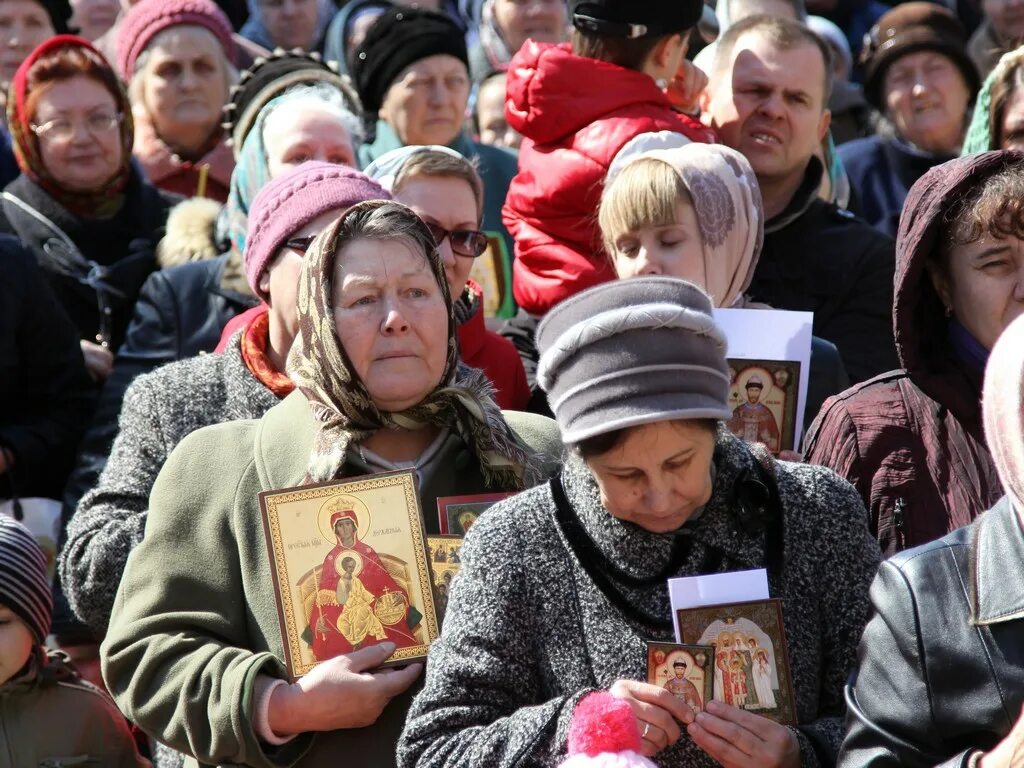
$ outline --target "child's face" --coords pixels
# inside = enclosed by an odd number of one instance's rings
[[[29,658],[35,643],[30,631],[23,621],[12,611],[5,606],[0,605],[0,685],[5,683],[22,670]]]
[[[674,277],[688,280],[703,288],[707,282],[703,253],[703,243],[693,206],[686,202],[680,201],[676,203],[675,222],[667,226],[646,226],[636,231],[626,233],[614,238],[613,262],[619,279],[650,275]]]

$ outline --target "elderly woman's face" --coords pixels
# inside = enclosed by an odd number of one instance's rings
[[[77,192],[90,192],[98,189],[118,173],[122,165],[123,153],[120,118],[115,100],[107,88],[92,78],[79,75],[68,80],[56,82],[39,98],[32,124],[37,127],[38,145],[43,166],[63,188]]]
[[[567,36],[567,10],[565,0],[494,0],[494,15],[506,43],[511,52],[516,52],[527,39],[548,43],[563,42]]]
[[[958,67],[945,55],[932,51],[920,51],[902,56],[889,66],[884,76],[883,89],[887,115],[901,137],[926,151],[938,153],[957,153],[961,145],[966,126],[966,115],[970,97],[969,89]]]
[[[263,23],[274,45],[289,50],[296,48],[311,50],[317,41],[313,39],[316,32],[318,16],[318,0],[261,0],[259,7]]]
[[[675,209],[675,223],[667,225],[648,226],[615,237],[613,245],[613,262],[619,279],[650,275],[682,278],[704,288],[707,282],[703,252],[703,244],[694,207],[688,200],[678,200]]]
[[[177,150],[198,151],[208,142],[214,131],[219,129],[222,109],[228,94],[227,78],[225,72],[226,62],[223,50],[209,31],[193,26],[179,26],[158,34],[148,48],[149,56],[142,74],[142,100],[159,137]]]
[[[1024,242],[1014,237],[995,238],[987,234],[975,242],[955,247],[948,257],[946,270],[931,270],[932,280],[943,302],[960,322],[985,349],[991,350],[999,336],[1012,321],[1024,313]]]
[[[87,39],[94,41],[108,31],[116,21],[121,8],[119,0],[70,0],[72,15],[70,21],[71,26],[79,29],[81,35]]]
[[[599,487],[603,506],[613,517],[633,523],[650,532],[661,533],[677,530],[711,497],[712,488],[710,468],[715,445],[715,435],[701,423],[692,421],[666,421],[632,428],[618,444],[604,453],[588,458],[586,462]]]
[[[466,66],[458,59],[446,53],[420,59],[402,71],[387,91],[379,114],[396,132],[403,145],[446,145],[452,142],[460,132],[469,95],[470,83]]]
[[[480,217],[475,196],[469,182],[461,178],[415,176],[404,181],[401,187],[394,192],[394,200],[408,206],[423,220],[452,231],[477,229]],[[454,253],[449,236],[437,247],[443,260],[448,284],[453,300],[461,295],[467,283],[475,258]]]
[[[440,287],[434,277],[425,255],[407,240],[376,240],[358,239],[347,243],[337,257],[333,278],[333,302],[336,333],[352,365],[375,404],[382,411],[397,412],[417,404],[440,384],[446,364],[448,340],[448,313]]]
[[[352,167],[356,167],[355,152],[351,139],[346,128],[338,116],[325,110],[302,109],[295,111],[285,108],[274,110],[264,127],[264,140],[270,177],[275,178],[290,169],[308,161],[319,161]]]
[[[20,65],[37,46],[56,34],[50,18],[40,2],[33,0],[4,0],[0,5],[0,83],[9,83]]]

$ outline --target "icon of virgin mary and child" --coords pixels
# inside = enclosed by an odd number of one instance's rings
[[[413,634],[422,617],[410,601],[407,589],[403,588],[388,571],[377,552],[358,538],[358,519],[354,509],[344,508],[336,511],[330,516],[330,526],[337,542],[324,559],[309,620],[312,650],[316,660],[321,661],[371,645],[386,641],[394,642],[399,649],[422,642]]]

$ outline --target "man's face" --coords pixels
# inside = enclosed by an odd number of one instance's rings
[[[759,401],[762,391],[761,387],[752,386],[754,387],[747,387],[746,392],[749,404],[755,404]]]
[[[1020,0],[982,0],[982,9],[990,21],[998,39],[1007,47],[1016,46],[1024,37],[1024,2]]]
[[[708,121],[716,129],[724,144],[745,154],[759,180],[786,179],[803,172],[827,132],[830,116],[824,105],[825,64],[819,48],[812,44],[800,44],[789,50],[780,50],[762,34],[752,31],[737,39],[730,61],[715,72],[702,100],[702,108]]]
[[[260,8],[263,23],[274,45],[289,50],[293,48],[311,49],[317,42],[314,38],[318,17],[318,4],[316,0],[262,0]]]
[[[674,670],[676,677],[681,677],[685,676],[686,668],[686,664],[674,664]]]

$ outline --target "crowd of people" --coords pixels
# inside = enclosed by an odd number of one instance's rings
[[[576,718],[599,711],[625,735],[618,766],[1019,768],[1024,737],[1024,586],[1014,574],[1024,555],[1024,92],[1024,23],[1011,0],[843,0],[420,0],[0,0],[0,598],[0,749],[12,765],[494,767],[588,765]],[[342,634],[306,640],[319,664],[295,678],[282,632],[263,497],[269,492],[410,469],[424,513],[448,497],[503,496],[467,528],[443,583],[443,619],[425,661],[385,663],[397,649],[351,554],[314,584],[312,630],[331,619]],[[764,568],[771,597],[779,600],[792,684],[793,725],[766,717],[764,701],[776,702],[767,652],[749,635],[750,676],[740,657],[708,674],[739,681],[716,702],[647,682],[647,641],[672,642],[675,624],[666,579]],[[764,410],[765,377],[736,378],[722,311],[751,317],[751,349],[772,347],[771,310],[811,313],[803,440],[784,447],[779,425],[745,434],[736,401]],[[357,552],[356,513],[337,511],[329,521],[340,551]],[[423,514],[423,534],[448,534],[439,520]]]

